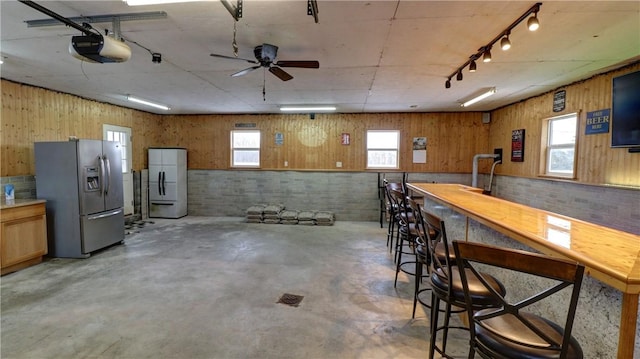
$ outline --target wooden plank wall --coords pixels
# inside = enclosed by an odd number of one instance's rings
[[[185,147],[189,149],[188,167],[192,169],[225,169],[230,167],[230,131],[237,129],[235,125],[241,123],[255,124],[262,134],[262,169],[363,171],[366,165],[366,131],[372,129],[401,130],[400,166],[402,171],[415,172],[471,172],[473,154],[487,150],[489,125],[482,124],[480,112],[468,113],[436,113],[340,114],[317,114],[313,120],[307,115],[245,115],[167,116],[162,119],[162,126],[165,130],[162,142],[167,146]],[[413,164],[412,142],[414,137],[427,137],[427,164]],[[341,145],[341,133],[349,133],[350,145]],[[275,143],[276,133],[280,133],[285,137],[282,146]],[[342,168],[336,168],[336,162],[342,162]]]
[[[39,141],[66,141],[71,136],[89,139],[102,139],[102,124],[108,124],[132,128],[133,137],[133,166],[136,171],[145,168],[147,147],[160,142],[159,133],[161,129],[157,124],[161,116],[88,100],[79,97],[30,86],[2,80],[2,104],[0,134],[0,177],[35,174],[33,143]]]
[[[552,113],[552,92],[493,111],[490,124],[482,124],[481,113],[389,113],[367,114],[317,114],[313,120],[307,115],[203,115],[161,116],[100,103],[64,94],[2,80],[2,110],[0,176],[34,174],[33,141],[65,140],[71,135],[83,138],[102,138],[102,123],[131,127],[133,131],[134,170],[147,168],[146,149],[152,146],[179,146],[189,149],[189,169],[228,169],[230,160],[229,134],[237,123],[254,123],[263,133],[263,169],[279,170],[363,171],[366,163],[365,134],[367,129],[399,129],[401,133],[401,171],[416,172],[470,173],[473,155],[479,153],[492,153],[494,148],[503,148],[505,161],[496,168],[498,174],[534,178],[538,178],[541,120],[553,116],[580,111],[580,121],[577,175],[578,183],[640,186],[640,154],[631,154],[625,149],[610,149],[610,134],[584,135],[586,112],[611,108],[611,79],[622,74],[640,70],[640,63],[561,88],[567,91],[567,109],[560,113]],[[511,130],[526,128],[525,162],[510,162]],[[427,137],[427,164],[412,164],[412,137]],[[351,144],[342,146],[340,139],[342,133],[350,134]],[[283,133],[285,143],[276,146],[275,133]],[[480,171],[487,174],[490,161],[480,161]],[[343,168],[336,168],[336,162],[342,162]]]
[[[610,148],[611,133],[585,135],[586,119],[587,112],[611,108],[612,78],[628,73],[640,70],[640,64],[636,64],[598,76],[556,90],[566,90],[566,109],[561,112],[552,112],[554,91],[491,112],[490,148],[504,148],[504,163],[496,168],[496,173],[521,177],[537,177],[539,173],[542,119],[577,112],[579,113],[577,166],[576,181],[582,183],[633,186],[640,186],[640,153],[629,153],[626,148]],[[524,162],[510,162],[511,132],[517,129],[525,129],[525,153]]]

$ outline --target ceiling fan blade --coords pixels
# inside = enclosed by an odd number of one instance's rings
[[[283,81],[287,81],[292,79],[294,77],[292,76],[280,68],[274,66],[269,68],[269,71],[279,78]]]
[[[230,76],[234,77],[242,76],[257,69],[261,67],[259,64],[258,66],[256,66],[250,67],[235,73]]]
[[[240,60],[245,61],[251,63],[257,64],[259,63],[255,60],[246,59],[237,57],[223,55],[217,54],[213,54],[213,53],[209,56],[215,57],[227,59],[236,60]]]
[[[278,61],[275,65],[283,67],[288,67],[307,68],[319,68],[319,62],[317,61]]]

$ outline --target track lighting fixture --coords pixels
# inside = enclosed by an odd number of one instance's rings
[[[162,57],[161,53],[152,53],[152,62],[155,63],[160,64],[162,61]]]
[[[483,62],[489,62],[492,60],[491,51],[490,53],[490,48],[487,48],[483,53]]]
[[[500,46],[503,51],[510,49],[511,45],[511,43],[509,39],[509,34],[505,34],[502,38],[500,42]]]
[[[536,13],[528,19],[527,24],[529,30],[532,31],[536,31],[539,27],[539,22],[537,18],[537,11]]]
[[[534,31],[539,27],[539,23],[537,17],[538,12],[542,3],[538,2],[530,8],[510,25],[486,45],[479,48],[477,52],[471,55],[468,60],[448,76],[448,80],[444,83],[446,88],[450,88],[451,83],[451,79],[455,76],[458,81],[462,81],[462,70],[469,65],[469,72],[475,72],[477,68],[476,60],[480,59],[482,56],[483,62],[489,62],[492,60],[491,47],[499,41],[501,50],[507,50],[511,47],[511,43],[509,37],[512,30],[519,24],[529,17],[527,24],[530,31]]]

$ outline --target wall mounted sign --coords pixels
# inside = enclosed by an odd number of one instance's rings
[[[553,101],[553,112],[560,112],[564,110],[565,109],[566,101],[566,90],[562,90],[555,93],[554,92]]]
[[[426,163],[426,158],[427,154],[426,152],[427,138],[425,137],[413,137],[413,163]]]
[[[512,133],[511,157],[512,162],[524,162],[524,149],[525,133],[525,129],[520,129],[518,130],[513,130]]]
[[[284,134],[282,133],[277,132],[276,134],[275,132],[275,144],[278,145],[283,145],[284,141]]]
[[[348,133],[342,133],[341,136],[341,144],[344,145],[350,145],[350,134]]]
[[[604,133],[609,133],[610,118],[610,109],[604,109],[600,110],[591,112],[587,112],[586,121],[586,125],[585,134],[589,135],[593,134]]]
[[[235,123],[234,127],[239,128],[254,128],[256,127],[256,123]]]

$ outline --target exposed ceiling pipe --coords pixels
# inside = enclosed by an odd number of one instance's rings
[[[63,23],[68,26],[76,29],[84,33],[89,36],[100,36],[97,34],[89,28],[85,27],[70,20],[42,6],[32,1],[26,0],[17,0],[20,2],[28,6],[49,16]]]

